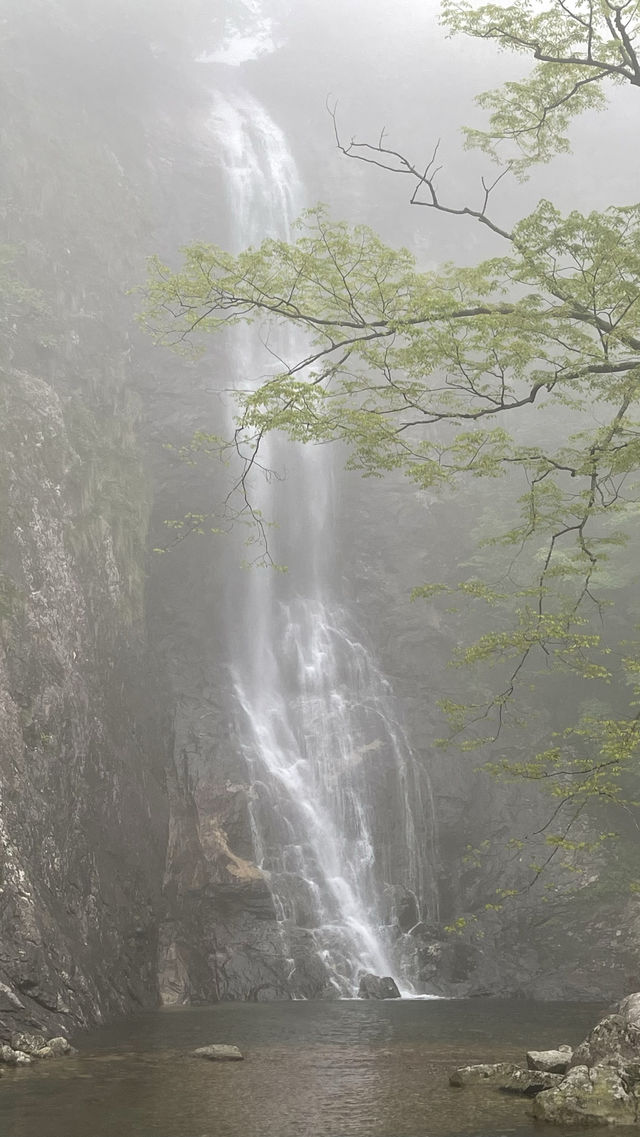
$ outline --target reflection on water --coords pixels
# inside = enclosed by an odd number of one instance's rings
[[[600,1004],[535,1004],[527,1001],[477,999],[468,1001],[435,1001],[233,1004],[150,1013],[76,1038],[82,1052],[77,1058],[42,1063],[33,1069],[5,1071],[0,1086],[0,1134],[4,1137],[464,1137],[561,1137],[563,1130],[533,1125],[525,1101],[488,1090],[452,1090],[447,1083],[448,1068],[469,1061],[523,1060],[524,1050],[580,1041],[600,1015]],[[187,1057],[189,1050],[211,1041],[239,1044],[247,1059],[241,1063],[215,1064]]]

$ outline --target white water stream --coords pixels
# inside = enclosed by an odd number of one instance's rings
[[[255,485],[255,505],[277,525],[268,537],[275,560],[288,563],[288,574],[255,567],[244,574],[240,607],[230,626],[238,735],[252,778],[252,819],[256,860],[268,878],[282,932],[283,955],[290,960],[292,993],[308,992],[295,959],[302,938],[315,963],[319,987],[347,997],[356,993],[362,972],[395,976],[401,987],[411,991],[394,917],[399,898],[411,895],[417,904],[434,903],[432,812],[426,775],[418,768],[401,727],[392,691],[337,598],[331,557],[334,548],[332,451],[328,447],[294,446],[279,436],[270,436],[261,454],[263,463],[287,475],[284,481]],[[269,236],[288,237],[292,219],[303,205],[301,183],[284,135],[257,100],[239,88],[216,99],[211,122],[223,164],[234,246],[240,248]],[[242,386],[265,372],[265,351],[259,335],[246,330],[233,346],[236,382]],[[297,356],[294,339],[279,338],[276,352],[280,359]]]

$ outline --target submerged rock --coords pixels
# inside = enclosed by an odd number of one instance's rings
[[[401,998],[400,992],[394,979],[390,976],[379,977],[372,973],[365,973],[360,980],[358,993],[358,997],[364,999],[381,999]]]
[[[191,1056],[216,1061],[236,1061],[243,1060],[243,1055],[239,1049],[233,1045],[219,1044],[212,1044],[197,1048],[191,1052]]]
[[[533,1114],[536,1119],[550,1123],[562,1125],[634,1125],[638,1114],[638,1100],[634,1093],[628,1092],[619,1072],[610,1066],[596,1066],[590,1069],[584,1064],[572,1068],[558,1086],[538,1095],[533,1105]]]
[[[544,1071],[556,1074],[565,1074],[571,1064],[573,1052],[570,1046],[562,1045],[556,1049],[541,1051],[528,1051],[526,1057],[528,1069],[534,1071]]]

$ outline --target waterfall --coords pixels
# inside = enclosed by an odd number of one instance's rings
[[[422,904],[434,905],[435,887],[432,873],[433,817],[427,775],[416,763],[403,730],[392,691],[349,612],[341,604],[332,570],[334,483],[332,448],[295,445],[278,436],[270,436],[261,455],[263,463],[287,477],[255,486],[255,504],[275,525],[268,537],[274,559],[289,566],[287,574],[256,567],[244,573],[235,598],[229,636],[237,734],[251,777],[251,815],[256,861],[267,877],[282,934],[283,955],[289,962],[289,984],[292,995],[354,996],[362,973],[393,974],[407,990],[413,990],[395,914],[399,902],[409,898],[417,914]],[[238,249],[267,237],[288,237],[293,217],[303,205],[302,186],[283,132],[255,98],[240,88],[217,96],[210,123],[224,167],[233,242]],[[233,340],[234,373],[239,386],[264,372],[265,349],[258,334],[250,330]],[[295,358],[301,342],[283,334],[271,347],[277,359]]]

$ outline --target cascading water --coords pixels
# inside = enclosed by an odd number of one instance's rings
[[[256,860],[268,879],[282,932],[283,956],[289,960],[289,989],[293,995],[355,995],[361,973],[394,974],[411,990],[394,916],[399,900],[409,898],[415,906],[429,905],[433,916],[436,891],[432,874],[433,818],[427,776],[417,766],[400,725],[391,689],[352,625],[354,620],[336,602],[331,568],[333,474],[329,447],[296,446],[274,435],[260,454],[265,465],[288,475],[285,480],[256,487],[256,506],[277,524],[268,537],[275,560],[288,564],[287,575],[257,568],[245,573],[230,634],[238,736],[252,777],[251,810]],[[284,135],[256,99],[240,89],[217,98],[211,121],[224,165],[234,244],[240,248],[268,236],[287,237],[291,220],[303,203],[299,178]],[[246,333],[233,344],[237,384],[244,385],[264,368],[264,347],[258,336]],[[295,342],[281,338],[273,355],[295,358]]]

